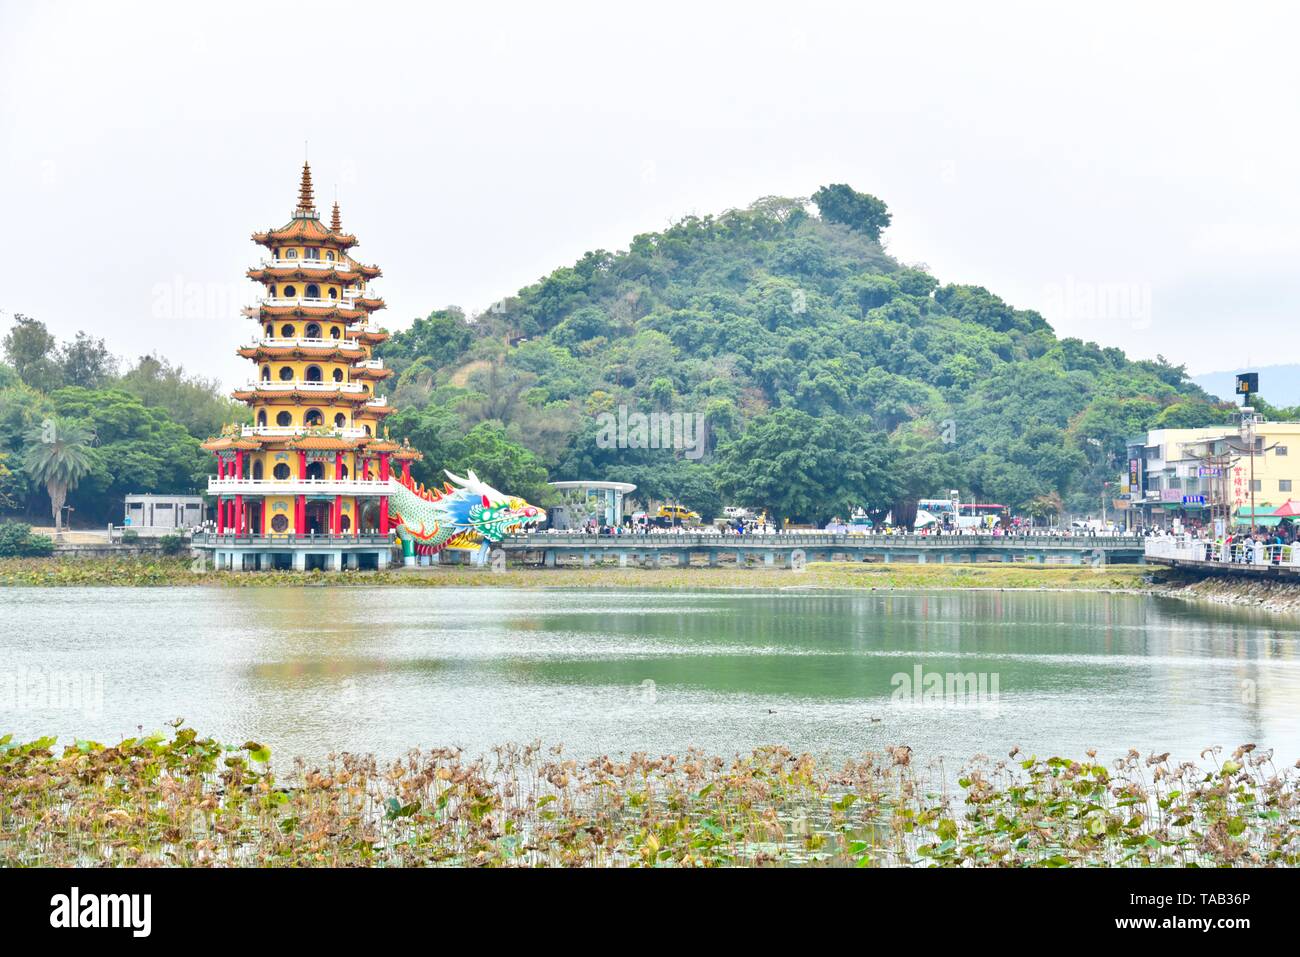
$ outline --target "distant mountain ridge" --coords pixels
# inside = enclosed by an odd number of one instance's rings
[[[1275,365],[1244,367],[1227,371],[1218,371],[1192,376],[1191,380],[1210,394],[1229,402],[1235,399],[1235,378],[1241,372],[1257,372],[1260,377],[1260,393],[1271,405],[1288,407],[1300,405],[1300,364],[1281,364]]]

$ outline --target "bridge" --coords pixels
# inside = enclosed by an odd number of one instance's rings
[[[684,532],[602,535],[538,532],[507,536],[499,545],[507,557],[523,564],[595,566],[611,560],[624,567],[684,567],[697,561],[710,567],[719,567],[724,562],[742,567],[797,567],[812,561],[851,561],[931,563],[1024,562],[1043,564],[1097,565],[1115,563],[1142,563],[1146,559],[1142,539],[1128,536],[883,535],[800,532],[765,535],[712,534]]]
[[[1147,562],[1179,570],[1208,575],[1259,578],[1293,581],[1300,581],[1300,546],[1246,542],[1227,544],[1222,541],[1203,540],[1179,536],[1168,536],[1146,540],[1144,556]]]

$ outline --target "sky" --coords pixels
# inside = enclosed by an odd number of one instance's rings
[[[616,249],[685,215],[715,213],[771,195],[808,196],[824,183],[845,183],[886,200],[894,217],[884,242],[901,262],[926,265],[940,281],[983,285],[1017,307],[1039,309],[1060,333],[1187,365],[1191,373],[1300,359],[1293,321],[1300,294],[1300,192],[1297,187],[1300,10],[1283,5],[948,3],[502,3],[48,3],[0,0],[0,247],[10,275],[0,296],[0,332],[20,313],[40,318],[61,339],[86,329],[127,360],[152,352],[231,385],[248,379],[248,364],[233,354],[256,330],[239,312],[258,292],[243,274],[262,257],[248,235],[289,220],[304,154],[310,158],[322,210],[337,197],[361,260],[380,265],[390,330],[452,303],[472,314],[593,249]]]

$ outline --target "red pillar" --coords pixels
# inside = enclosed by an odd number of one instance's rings
[[[410,471],[410,459],[402,461],[402,467],[403,483],[409,485],[411,480]]]
[[[245,531],[245,515],[244,504],[242,495],[236,495],[234,503],[235,520],[234,523],[236,533],[241,533]]]
[[[385,452],[380,454],[379,461],[379,476],[381,481],[387,482],[390,477],[390,464],[389,453]]]
[[[223,480],[226,476],[225,459],[219,454],[217,455],[218,473],[218,478]]]
[[[333,534],[338,535],[342,533],[341,523],[342,511],[342,495],[336,495],[331,518],[331,530]]]
[[[295,534],[300,535],[305,534],[305,495],[299,495],[296,497],[295,520]]]
[[[307,474],[307,464],[305,451],[298,451],[299,465],[299,473],[298,477],[301,479],[305,479]]]
[[[237,450],[235,454],[235,472],[234,477],[240,479],[244,478],[243,459],[243,450]]]
[[[270,520],[270,514],[269,499],[262,498],[262,535],[267,536],[271,533]]]
[[[217,529],[218,533],[224,532],[224,510],[225,502],[219,495],[216,505],[216,511]]]
[[[335,473],[334,477],[336,481],[343,479],[342,478],[343,462],[344,454],[340,451],[336,452],[335,463]]]
[[[386,495],[381,497],[380,502],[380,534],[388,535],[390,529],[389,512],[389,499]]]

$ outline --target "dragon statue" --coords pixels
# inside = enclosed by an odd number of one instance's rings
[[[546,520],[546,512],[517,497],[505,495],[480,480],[471,469],[463,479],[447,470],[446,475],[455,484],[445,483],[442,489],[431,489],[412,481],[390,478],[389,500],[406,557],[414,554],[433,555],[445,549],[481,550],[485,544],[498,542],[505,536]]]

